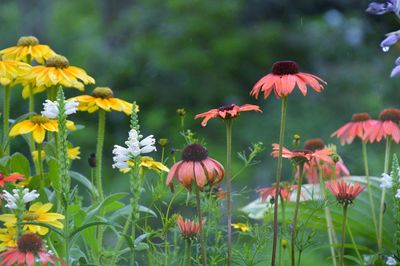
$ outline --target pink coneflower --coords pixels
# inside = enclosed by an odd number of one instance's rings
[[[335,153],[330,149],[325,147],[321,149],[316,149],[316,150],[308,148],[306,145],[305,148],[291,151],[287,148],[283,148],[282,153],[282,157],[284,158],[291,159],[299,161],[300,160],[306,160],[303,162],[307,163],[313,160],[322,161],[333,163],[333,161],[331,157],[329,157]],[[273,150],[274,151],[270,154],[274,157],[278,157],[279,151],[279,144],[272,144]]]
[[[331,136],[335,136],[339,138],[342,145],[352,143],[355,137],[357,137],[362,140],[364,140],[364,135],[366,131],[376,123],[379,121],[373,120],[372,120],[368,113],[357,113],[352,116],[352,120],[344,125],[334,132]]]
[[[188,219],[185,219],[185,221],[181,215],[179,215],[177,221],[178,226],[183,237],[183,238],[192,240],[194,238],[198,236],[200,232],[200,223],[198,222],[192,221]],[[203,219],[202,224],[204,224],[205,220],[204,221]]]
[[[16,264],[20,265],[24,265],[33,266],[39,261],[42,265],[46,265],[49,263],[56,264],[56,261],[58,261],[65,265],[65,263],[54,255],[50,254],[44,247],[42,239],[38,235],[29,233],[21,236],[17,241],[17,246],[11,249],[0,254],[1,261],[0,265],[7,265],[7,266]]]
[[[199,144],[190,144],[183,150],[182,155],[182,160],[174,164],[171,168],[167,177],[166,184],[168,186],[172,185],[172,181],[174,177],[186,188],[191,191],[193,181],[195,181],[197,186],[200,190],[203,190],[204,186],[208,184],[213,184],[221,182],[224,176],[224,169],[222,165],[217,161],[209,157],[208,156],[208,152],[206,148]]]
[[[318,167],[322,172],[322,176],[323,176],[329,179],[333,179],[341,177],[349,177],[350,173],[347,167],[344,163],[342,159],[340,158],[336,163],[334,162],[324,162],[320,163],[313,161],[312,161],[308,164],[304,164],[304,174],[307,180],[307,183],[311,184],[315,184],[319,183]]]
[[[262,202],[265,202],[268,197],[270,197],[274,198],[275,196],[276,185],[275,187],[274,185],[271,187],[261,188],[256,190],[260,197]],[[293,191],[297,189],[297,185],[293,185],[285,184],[280,190],[280,195],[283,200],[288,201],[290,200],[291,194]]]
[[[376,141],[379,142],[384,138],[391,137],[396,143],[400,143],[400,129],[398,125],[400,120],[400,109],[386,109],[381,112],[379,116],[379,120],[366,130],[364,137],[364,140],[372,143]]]
[[[337,181],[335,180],[330,182],[326,181],[325,184],[326,186],[336,198],[338,203],[339,203],[345,206],[351,205],[353,201],[365,188],[365,186],[361,185],[358,183],[348,184],[343,180]]]
[[[22,174],[17,173],[13,173],[7,176],[0,172],[0,187],[4,187],[6,185],[4,184],[10,182],[15,183],[17,181],[24,180],[24,178]]]
[[[255,105],[247,104],[240,106],[234,104],[227,106],[225,106],[216,109],[212,109],[206,112],[195,115],[195,119],[200,118],[204,118],[201,124],[203,127],[206,126],[208,121],[213,118],[229,119],[237,117],[240,115],[240,112],[249,111],[253,111],[262,112],[259,106]]]
[[[277,97],[282,97],[287,96],[292,92],[296,85],[304,96],[307,94],[307,85],[314,89],[315,91],[319,92],[324,89],[324,85],[326,85],[326,82],[320,78],[314,75],[306,73],[299,72],[297,63],[293,61],[279,61],[274,63],[272,67],[272,73],[268,74],[259,80],[254,86],[249,95],[256,97],[257,99],[261,91],[264,93],[264,98],[267,98],[273,90]]]

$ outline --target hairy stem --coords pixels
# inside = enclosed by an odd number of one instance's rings
[[[355,251],[360,262],[361,264],[363,261],[363,260],[357,246],[351,230],[351,226],[349,224],[345,225],[347,226],[347,230],[349,234],[353,247]]]
[[[206,266],[206,256],[205,241],[203,229],[202,218],[201,210],[200,195],[200,191],[197,185],[196,186],[196,197],[197,213],[199,221],[200,232],[200,246],[202,257],[202,265],[205,266]]]
[[[273,244],[271,264],[273,266],[275,266],[276,254],[278,235],[278,206],[280,191],[280,182],[282,174],[282,150],[284,143],[284,136],[286,116],[287,102],[287,97],[283,97],[282,100],[281,118],[280,123],[279,145],[279,149],[277,167],[276,187],[275,194],[274,214],[273,231],[274,231],[273,238]]]
[[[189,239],[187,239],[186,244],[186,261],[185,265],[187,266],[191,266],[192,265],[191,260],[191,240]]]
[[[9,145],[7,142],[9,131],[9,119],[10,99],[10,86],[5,86],[4,89],[4,97],[3,116],[3,135],[4,155],[7,156],[9,155]]]
[[[339,263],[340,266],[344,266],[344,258],[345,240],[346,230],[347,212],[347,205],[343,205],[343,213],[342,230],[341,248],[340,250]]]

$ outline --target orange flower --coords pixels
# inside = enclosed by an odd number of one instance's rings
[[[368,113],[357,113],[352,116],[352,121],[349,122],[344,125],[334,132],[331,136],[335,136],[339,138],[342,145],[346,144],[345,143],[349,144],[353,142],[354,138],[357,137],[362,140],[364,140],[364,135],[366,131],[367,130],[377,122],[376,120],[372,120]]]
[[[240,112],[247,111],[253,111],[262,112],[259,106],[255,105],[247,104],[240,106],[233,104],[232,105],[226,106],[221,107],[216,109],[212,109],[206,112],[199,114],[195,115],[195,119],[203,117],[204,118],[201,124],[203,127],[207,125],[207,123],[210,119],[218,117],[222,119],[229,119],[237,117],[240,115]]]
[[[365,186],[361,185],[358,183],[351,184],[347,184],[343,179],[338,182],[336,180],[329,182],[324,182],[327,187],[336,198],[339,204],[345,205],[346,206],[352,204],[353,200],[365,189]]]
[[[391,137],[396,143],[400,143],[400,129],[398,125],[400,121],[400,109],[384,109],[379,116],[379,120],[377,121],[366,130],[364,137],[364,141],[368,141],[372,143],[376,141],[379,142],[384,138]]]
[[[0,187],[4,187],[6,182],[11,182],[15,183],[15,182],[20,180],[24,180],[24,178],[22,174],[17,173],[13,173],[7,176],[0,172]]]
[[[273,90],[277,97],[283,97],[287,96],[291,94],[296,85],[304,96],[307,94],[307,85],[314,89],[315,91],[319,92],[324,89],[324,87],[327,83],[320,78],[314,75],[306,73],[299,72],[297,63],[292,61],[279,61],[274,63],[272,67],[272,73],[268,74],[259,80],[253,87],[253,88],[249,94],[257,98],[262,90],[265,100],[271,93]]]
[[[199,234],[200,230],[200,223],[186,219],[184,220],[182,216],[180,214],[178,217],[177,223],[179,228],[182,235],[185,239],[192,239],[196,237]],[[204,220],[202,222],[204,225]]]
[[[199,144],[191,144],[184,149],[182,153],[182,160],[174,164],[171,168],[167,177],[166,185],[171,187],[171,190],[173,190],[172,181],[174,177],[183,185],[186,189],[191,190],[193,181],[195,181],[198,188],[202,191],[206,184],[212,184],[221,182],[224,176],[224,169],[222,165],[217,161],[209,157],[208,156],[208,152],[206,148]]]

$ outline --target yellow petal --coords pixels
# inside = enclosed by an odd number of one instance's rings
[[[13,126],[9,134],[10,136],[14,136],[24,134],[31,132],[36,129],[37,125],[30,121],[30,120],[27,120],[20,122]]]
[[[33,139],[34,139],[36,143],[41,144],[44,140],[46,131],[45,130],[43,127],[38,125],[32,133],[33,135]]]

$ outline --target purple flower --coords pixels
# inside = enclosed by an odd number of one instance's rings
[[[395,66],[396,65],[391,72],[391,75],[390,75],[392,78],[400,74],[400,57],[398,57],[395,62]]]
[[[396,43],[400,41],[400,31],[395,31],[397,32],[393,32],[386,34],[387,37],[382,41],[380,45],[385,53],[386,52],[387,52],[391,46],[395,45]]]
[[[373,2],[371,2],[366,10],[366,12],[376,15],[380,15],[384,14],[388,12],[393,12],[399,15],[399,0],[389,0],[383,3]]]

